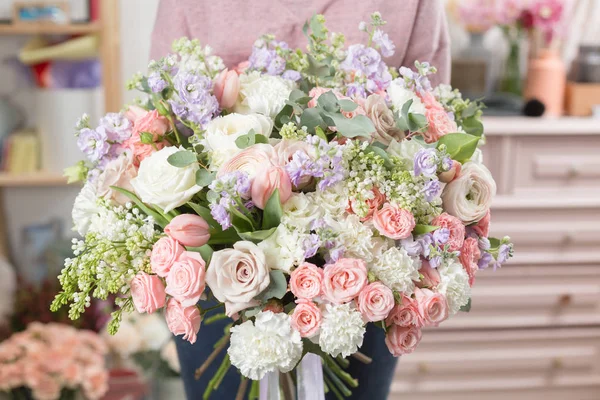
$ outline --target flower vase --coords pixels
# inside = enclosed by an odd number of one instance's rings
[[[484,46],[484,40],[485,32],[470,32],[470,36],[469,45],[460,53],[460,65],[464,78],[464,84],[461,80],[461,86],[463,89],[463,93],[466,97],[473,98],[480,98],[491,92],[491,68],[492,52]]]
[[[503,76],[500,83],[500,92],[510,93],[518,96],[522,95],[521,59],[520,34],[515,37],[508,37],[509,45],[509,53],[504,66]]]
[[[524,97],[526,101],[536,99],[542,102],[545,106],[545,115],[552,117],[557,117],[563,114],[567,75],[566,68],[557,51],[548,49],[540,52],[539,57],[530,61],[528,69],[526,84],[524,92]]]

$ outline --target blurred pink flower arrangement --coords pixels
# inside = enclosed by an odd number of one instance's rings
[[[0,344],[0,390],[21,395],[21,397],[41,400],[72,399],[78,391],[88,400],[100,399],[107,392],[109,374],[105,366],[106,344],[94,331],[79,330],[66,325],[54,323],[45,324],[34,322],[29,325],[25,331],[16,333]]]

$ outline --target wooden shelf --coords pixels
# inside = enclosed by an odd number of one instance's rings
[[[10,35],[33,34],[86,34],[98,32],[100,31],[100,24],[96,22],[90,23],[79,23],[63,24],[41,23],[31,23],[9,24],[0,24],[0,35]]]
[[[36,172],[38,173],[24,174],[18,174],[0,173],[0,187],[23,187],[60,186],[67,185],[67,179],[59,174],[46,172]]]

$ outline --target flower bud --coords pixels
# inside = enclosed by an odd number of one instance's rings
[[[166,226],[164,230],[167,235],[185,246],[194,247],[200,247],[207,243],[210,237],[209,227],[206,221],[200,216],[192,214],[182,214],[172,219],[170,223]]]

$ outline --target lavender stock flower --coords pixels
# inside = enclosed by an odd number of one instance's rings
[[[373,35],[373,41],[380,49],[381,54],[385,57],[392,57],[395,51],[395,46],[386,32],[385,34],[382,30],[376,29]]]
[[[446,244],[449,239],[450,235],[450,230],[447,228],[440,228],[433,232],[433,239],[435,243],[439,245],[443,245]]]
[[[349,46],[346,59],[340,64],[340,67],[345,70],[351,71],[355,71],[361,75],[368,77],[377,73],[381,62],[381,55],[374,49],[370,47],[367,47],[361,44],[357,44]]]
[[[303,242],[303,248],[305,252],[305,253],[304,257],[307,259],[312,257],[316,255],[318,250],[319,249],[321,245],[321,241],[320,240],[319,235],[313,233],[308,236]]]
[[[119,113],[107,113],[104,117],[100,119],[99,124],[105,131],[108,139],[113,142],[122,142],[130,138],[131,134],[131,129],[132,125],[130,121],[123,114]]]
[[[347,84],[347,89],[346,94],[348,97],[359,98],[363,98],[367,97],[366,91],[364,86],[358,83],[352,83],[348,85]]]
[[[293,70],[287,70],[283,72],[282,77],[284,79],[290,80],[291,81],[296,82],[302,79],[302,76],[300,72]]]
[[[439,180],[435,179],[428,182],[427,182],[422,190],[426,200],[429,202],[433,201],[440,193],[441,191],[441,186]]]
[[[229,229],[232,225],[230,216],[226,208],[220,203],[218,204],[211,204],[210,206],[211,214],[215,220],[220,224],[223,230]]]
[[[94,130],[87,128],[81,130],[78,137],[77,144],[80,150],[84,152],[90,161],[95,162],[99,161],[103,156],[107,154],[110,148],[110,144],[108,142],[108,137],[106,131],[103,127],[100,126]]]
[[[423,148],[416,153],[414,157],[414,172],[415,176],[423,175],[427,177],[431,177],[437,174],[438,157],[437,150],[432,148]]]
[[[165,89],[167,86],[167,82],[163,79],[162,78],[160,73],[158,72],[154,72],[148,76],[148,85],[152,91],[154,93],[158,93]]]
[[[482,256],[478,262],[478,268],[480,269],[484,269],[488,268],[491,263],[495,263],[494,257],[489,253],[487,252],[482,252]]]

